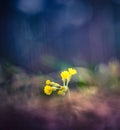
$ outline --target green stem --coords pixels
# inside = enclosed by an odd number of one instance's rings
[[[66,85],[68,88],[68,85],[71,79],[71,75],[67,80]]]
[[[65,86],[65,81],[63,81],[63,86]]]

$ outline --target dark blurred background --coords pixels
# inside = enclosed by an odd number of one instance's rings
[[[0,62],[7,61],[13,64],[21,67],[28,71],[33,72],[47,72],[60,69],[68,65],[78,66],[86,64],[98,64],[102,62],[107,62],[112,59],[115,58],[119,60],[120,56],[120,35],[120,0],[0,0],[0,58]]]

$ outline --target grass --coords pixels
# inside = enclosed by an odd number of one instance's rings
[[[70,95],[62,96],[55,96],[57,95],[48,96],[43,93],[43,88],[47,79],[61,83],[60,77],[59,76],[59,72],[49,73],[51,74],[41,75],[29,74],[21,69],[14,66],[1,67],[0,81],[0,130],[62,130],[119,130],[120,128],[120,94],[120,70],[119,72],[120,65],[118,61],[113,61],[106,64],[102,64],[98,65],[97,69],[92,69],[80,67],[76,67],[78,73],[74,76],[69,85],[70,91]]]

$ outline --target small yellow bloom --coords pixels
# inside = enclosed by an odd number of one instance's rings
[[[68,70],[70,74],[70,75],[74,75],[78,72],[76,70],[72,68],[68,68]]]
[[[48,85],[52,82],[50,80],[46,80],[46,84]]]
[[[56,93],[59,95],[65,95],[65,92],[61,90],[60,90]]]
[[[53,90],[51,86],[46,85],[44,88],[44,93],[47,95],[51,95],[51,94]]]
[[[63,80],[64,80],[70,77],[70,73],[68,71],[65,71],[61,72],[62,81]]]

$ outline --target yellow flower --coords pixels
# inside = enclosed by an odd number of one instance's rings
[[[50,80],[46,80],[46,85],[47,85],[56,86],[54,87],[60,86],[58,83],[52,82]]]
[[[52,82],[50,80],[46,80],[46,84],[48,85]]]
[[[68,68],[68,73],[69,71],[70,75],[74,75],[78,72],[76,70],[72,68]]]
[[[44,93],[47,95],[51,95],[51,94],[53,90],[51,86],[46,85],[44,88]]]
[[[65,71],[61,72],[62,81],[63,80],[64,80],[70,77],[70,73],[68,71]]]
[[[59,95],[65,95],[65,92],[61,90],[60,90],[56,93]]]
[[[69,89],[68,88],[67,86],[61,86],[60,90],[65,92]]]

